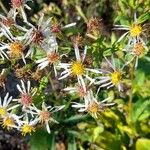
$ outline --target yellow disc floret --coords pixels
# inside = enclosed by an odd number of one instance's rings
[[[134,24],[130,27],[130,35],[133,37],[139,36],[140,35],[142,31],[142,27],[140,25]]]
[[[114,85],[117,85],[120,81],[122,78],[122,73],[119,71],[114,71],[111,75],[111,80]]]
[[[7,118],[4,118],[2,126],[4,127],[2,128],[7,128],[7,130],[13,129],[12,128],[15,124],[14,119],[10,117],[5,117]]]
[[[78,61],[76,61],[72,63],[72,65],[71,70],[74,75],[83,75],[83,74],[85,70],[84,65],[80,62]]]
[[[0,107],[0,115],[1,115],[5,116],[7,113],[7,111],[5,107]]]
[[[91,113],[95,113],[99,112],[99,104],[98,104],[95,102],[91,103],[88,107],[88,111]]]
[[[22,127],[22,135],[25,136],[26,134],[30,134],[30,136],[32,132],[35,132],[35,128],[31,125],[27,124],[24,124]]]
[[[14,42],[10,43],[10,50],[12,55],[15,56],[21,56],[19,55],[23,52],[24,48],[22,44],[23,43],[17,42]]]

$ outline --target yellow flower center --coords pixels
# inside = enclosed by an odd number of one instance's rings
[[[95,102],[91,103],[88,107],[88,112],[94,114],[92,113],[96,113],[100,111],[100,107],[99,104],[98,104]]]
[[[2,107],[0,107],[0,115],[1,115],[5,116],[7,113],[7,112],[6,108]]]
[[[130,27],[130,35],[133,37],[139,36],[140,35],[142,31],[142,27],[140,25],[134,24]]]
[[[145,49],[142,43],[140,42],[138,43],[136,43],[134,47],[134,51],[137,56],[139,56],[143,54]]]
[[[2,123],[3,128],[7,128],[7,130],[11,130],[9,129],[13,128],[11,127],[15,125],[14,119],[10,117],[5,118],[3,121],[3,125]]]
[[[24,48],[23,45],[19,42],[12,42],[14,43],[10,43],[10,47],[11,53],[13,56],[21,56],[19,55],[23,52]]]
[[[24,136],[29,133],[31,135],[32,132],[35,132],[35,128],[32,126],[28,124],[24,124],[22,127],[22,135]]]
[[[52,115],[49,111],[41,111],[40,114],[40,122],[42,123],[49,120]]]
[[[83,74],[85,70],[84,65],[80,62],[78,61],[76,61],[72,63],[72,65],[71,69],[73,74],[78,76],[79,75],[83,75]]]
[[[122,77],[122,73],[120,71],[116,71],[112,73],[111,76],[111,80],[114,85],[117,85],[120,81]]]

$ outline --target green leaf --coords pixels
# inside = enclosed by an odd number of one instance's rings
[[[142,139],[138,139],[136,143],[136,150],[149,150],[150,148],[150,140],[148,139],[140,138]]]
[[[55,150],[55,137],[53,133],[49,134],[44,130],[40,129],[41,130],[37,130],[31,137],[29,145],[30,143],[30,150]]]
[[[68,150],[76,150],[77,149],[76,145],[75,136],[70,134],[68,138]]]
[[[142,15],[137,19],[138,23],[142,23],[150,19],[150,12],[146,12],[148,13],[145,13]]]

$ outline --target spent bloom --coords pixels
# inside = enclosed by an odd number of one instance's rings
[[[33,105],[33,107],[31,109],[32,111],[28,113],[32,113],[32,115],[36,115],[36,117],[38,121],[38,122],[43,124],[44,123],[46,127],[48,133],[50,133],[50,128],[49,123],[58,123],[53,117],[53,113],[59,111],[64,108],[64,105],[60,106],[56,106],[54,107],[50,106],[46,106],[45,102],[42,103],[42,108],[41,110],[37,108]]]
[[[92,117],[97,118],[98,118],[98,115],[99,113],[104,111],[106,107],[107,108],[109,106],[111,106],[115,104],[113,103],[106,103],[109,99],[110,98],[103,99],[105,100],[99,101],[97,99],[97,95],[95,98],[93,92],[94,91],[89,90],[91,91],[88,91],[88,93],[84,98],[84,103],[81,103],[73,102],[72,107],[77,108],[79,112],[88,112]]]
[[[16,99],[15,101],[17,101],[24,107],[21,109],[26,109],[26,107],[30,107],[33,101],[33,96],[35,95],[36,91],[37,90],[32,90],[31,87],[31,82],[29,81],[27,81],[27,86],[25,86],[25,84],[21,79],[21,87],[18,83],[17,86],[17,88],[21,94],[21,95],[20,99]]]

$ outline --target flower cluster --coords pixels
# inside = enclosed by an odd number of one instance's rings
[[[75,59],[71,59],[67,62],[62,58],[65,56],[69,58],[69,54],[60,54],[57,40],[56,33],[61,31],[63,29],[75,26],[75,22],[62,27],[56,24],[52,24],[52,18],[44,19],[44,15],[42,13],[36,26],[35,24],[29,22],[24,9],[31,9],[26,3],[31,0],[11,0],[12,7],[7,16],[0,15],[0,35],[1,39],[0,46],[0,56],[3,61],[6,59],[10,61],[23,59],[24,65],[28,64],[27,58],[35,63],[38,71],[48,69],[48,71],[52,70],[54,73],[54,77],[60,81],[66,78],[72,78],[75,82],[74,86],[64,88],[63,91],[67,91],[70,93],[76,93],[79,97],[81,102],[72,102],[72,107],[77,108],[79,112],[84,112],[89,113],[92,117],[97,118],[100,113],[107,110],[108,106],[112,106],[115,104],[110,97],[99,100],[99,93],[102,88],[108,89],[113,87],[117,87],[118,91],[123,91],[123,88],[124,68],[136,57],[136,67],[138,58],[143,56],[148,51],[144,37],[143,28],[138,22],[135,13],[134,20],[131,26],[123,25],[116,25],[116,29],[124,30],[128,31],[120,37],[118,41],[119,43],[123,38],[127,37],[128,41],[127,46],[124,48],[127,53],[132,55],[134,57],[129,61],[127,61],[123,66],[117,64],[117,58],[111,57],[110,59],[104,55],[104,61],[107,66],[108,67],[94,68],[89,67],[86,62],[86,55],[88,50],[88,46],[81,47],[81,39],[79,35],[73,45],[75,55]],[[35,131],[38,124],[44,124],[49,134],[50,130],[49,122],[59,123],[55,120],[54,113],[63,109],[66,105],[56,106],[47,106],[45,102],[42,102],[41,109],[34,104],[34,98],[37,93],[36,89],[31,87],[31,83],[28,79],[26,83],[21,80],[21,85],[17,84],[17,88],[20,93],[20,97],[18,99],[14,99],[7,93],[5,97],[0,99],[0,115],[3,127],[9,129],[15,128],[23,133],[22,135],[30,134]],[[100,21],[94,18],[87,24],[87,36],[96,39],[101,34],[98,30],[100,26]],[[38,59],[33,57],[36,49],[41,49],[45,53],[44,57]],[[5,70],[3,70],[0,75],[0,87],[4,87],[5,83],[4,74]],[[16,18],[21,14],[23,20],[24,26],[17,24]]]
[[[136,13],[134,13],[134,21],[129,25],[115,25],[115,28],[114,29],[118,30],[122,30],[126,31],[118,40],[118,42],[122,41],[123,39],[127,37],[128,41],[128,42],[125,48],[124,47],[124,51],[126,51],[128,55],[129,55],[133,56],[130,61],[131,62],[135,57],[136,61],[135,64],[135,68],[137,67],[138,63],[138,59],[142,57],[146,54],[147,54],[148,50],[147,46],[146,45],[146,36],[144,32],[145,31],[144,26],[141,25],[138,20]]]
[[[30,134],[35,131],[35,126],[38,124],[43,124],[45,123],[48,133],[50,133],[50,130],[49,123],[53,122],[58,123],[54,118],[53,115],[53,113],[58,111],[64,108],[64,105],[60,106],[56,106],[54,107],[50,106],[46,106],[45,102],[42,103],[42,108],[41,110],[36,107],[33,102],[33,99],[36,92],[36,90],[31,88],[31,84],[29,80],[27,83],[27,87],[25,84],[21,79],[21,85],[17,84],[17,88],[20,93],[20,98],[18,99],[13,99],[11,95],[11,97],[9,97],[9,93],[7,93],[3,100],[0,96],[0,115],[2,122],[3,123],[1,123],[3,127],[9,130],[13,128],[15,128],[20,131],[21,131],[22,135]],[[21,113],[19,110],[20,110],[19,107],[21,108]],[[19,114],[20,115],[17,115],[17,111]]]

